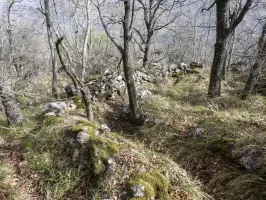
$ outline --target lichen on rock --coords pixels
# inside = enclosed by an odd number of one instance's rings
[[[157,199],[164,200],[170,200],[170,198],[168,192],[168,183],[166,179],[160,172],[156,171],[150,174],[145,172],[135,173],[137,174],[132,174],[129,180],[128,185],[129,190],[132,197],[130,200],[149,200],[157,198]],[[139,191],[141,190],[136,190],[136,188],[141,188],[144,187],[144,192]],[[142,196],[140,195],[143,194]]]

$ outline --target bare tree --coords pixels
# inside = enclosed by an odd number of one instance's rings
[[[44,0],[44,12],[42,11],[45,17],[47,28],[48,44],[49,42],[51,60],[52,64],[52,74],[53,72],[52,81],[52,93],[54,98],[58,98],[57,86],[58,84],[56,69],[56,49],[55,49],[53,36],[52,25],[51,15],[50,11],[49,0]]]
[[[257,54],[255,62],[252,67],[250,71],[249,77],[246,83],[245,88],[243,92],[242,98],[245,99],[252,93],[254,87],[257,82],[259,76],[263,67],[263,64],[265,64],[266,58],[266,23],[264,23],[262,33],[259,39],[258,43]]]
[[[132,0],[124,0],[124,6],[123,27],[123,47],[119,44],[111,34],[103,18],[101,10],[99,3],[96,3],[95,5],[98,11],[102,25],[107,35],[117,48],[121,54],[122,56],[123,66],[125,78],[126,80],[127,90],[129,98],[129,104],[131,113],[132,121],[135,123],[140,122],[139,120],[141,117],[141,113],[137,99],[137,94],[133,76],[133,71],[130,60],[130,43],[131,39],[133,22],[134,18],[134,8],[135,0],[131,1]]]
[[[140,40],[141,43],[139,43],[135,40],[143,53],[143,67],[145,67],[147,63],[149,55],[152,38],[155,33],[165,28],[175,21],[178,16],[178,12],[174,9],[177,4],[183,2],[181,1],[173,1],[173,2],[166,0],[157,0],[159,1],[151,0],[148,1],[144,0],[136,0],[140,3],[140,8],[143,12],[145,31],[143,33],[143,27],[139,28],[134,27],[134,30],[137,34],[139,36]],[[171,12],[174,11],[174,14]],[[162,21],[164,22],[159,22]]]
[[[86,112],[88,120],[93,121],[94,119],[92,105],[92,98],[91,94],[89,90],[83,82],[78,77],[72,69],[68,67],[67,66],[64,61],[62,55],[60,48],[61,42],[62,44],[63,37],[60,38],[56,40],[56,48],[59,58],[59,59],[64,70],[70,78],[72,81],[75,87],[76,88],[80,91],[86,108]]]
[[[84,78],[86,71],[86,63],[88,43],[89,38],[90,34],[90,12],[89,14],[90,10],[90,0],[87,0],[86,3],[86,21],[87,25],[86,28],[86,32],[83,46],[82,59],[82,67],[81,76],[81,80],[84,80]]]
[[[220,96],[221,92],[221,85],[223,70],[223,64],[226,53],[226,49],[228,40],[237,27],[243,19],[246,14],[250,8],[254,0],[247,0],[245,4],[239,13],[240,14],[234,13],[238,16],[230,16],[229,8],[230,6],[230,0],[216,0],[208,10],[216,4],[216,16],[217,22],[216,20],[217,25],[216,32],[216,41],[215,45],[214,56],[211,71],[210,81],[209,85],[208,94],[211,98],[212,97]]]

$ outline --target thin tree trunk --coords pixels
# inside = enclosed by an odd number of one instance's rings
[[[143,61],[143,68],[145,68],[147,64],[149,54],[150,48],[151,39],[153,34],[152,33],[148,33],[147,38],[145,42],[144,54]]]
[[[80,90],[82,96],[86,109],[86,114],[89,121],[93,121],[94,119],[93,114],[92,103],[92,96],[88,88],[86,88],[86,87],[81,80],[79,80],[78,76],[76,76],[75,72],[69,69],[65,64],[62,57],[59,46],[61,43],[63,39],[63,37],[56,41],[56,48],[59,58],[59,59],[64,70],[70,78],[75,86],[76,86],[76,88]]]
[[[83,50],[82,63],[81,80],[84,81],[84,77],[86,72],[86,63],[87,51],[88,41],[90,34],[90,25],[89,8],[89,1],[91,0],[88,0],[86,6],[87,23],[86,32],[84,43]]]
[[[260,73],[262,66],[259,62],[255,62],[250,71],[249,77],[246,83],[244,91],[242,97],[242,99],[247,99],[247,98],[253,91],[253,89],[255,85],[257,82],[258,77]]]
[[[263,30],[260,38],[258,44],[258,50],[257,54],[256,61],[252,67],[250,71],[249,77],[247,82],[245,86],[245,88],[243,92],[242,99],[246,99],[253,91],[254,87],[257,82],[259,76],[261,72],[263,67],[263,63],[265,63],[266,57],[266,22],[263,27]]]
[[[46,19],[47,31],[48,41],[50,49],[50,53],[52,64],[52,76],[53,74],[52,81],[52,93],[54,98],[58,98],[57,85],[58,87],[58,80],[56,70],[56,56],[55,52],[56,52],[54,45],[53,39],[52,28],[52,22],[50,17],[51,15],[50,13],[49,0],[44,0],[44,4],[45,10],[44,14]]]
[[[125,10],[123,26],[124,34],[124,50],[122,51],[122,55],[124,71],[127,87],[129,99],[129,103],[132,117],[133,121],[136,122],[140,116],[139,117],[140,112],[138,103],[137,99],[137,95],[133,76],[133,73],[130,61],[130,17],[131,11],[130,4],[130,0],[125,0],[124,2],[124,6]]]

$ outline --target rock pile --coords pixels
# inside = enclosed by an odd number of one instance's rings
[[[135,83],[136,88],[139,89],[142,84],[146,82],[147,83],[153,83],[164,82],[170,76],[174,77],[178,77],[182,75],[196,73],[200,72],[195,68],[202,68],[203,66],[202,64],[193,62],[189,65],[185,64],[186,63],[181,63],[177,65],[173,64],[168,66],[165,66],[155,63],[152,64],[146,68],[140,69],[136,69],[134,73],[134,77]],[[126,93],[126,85],[124,75],[116,71],[112,72],[106,71],[102,76],[98,76],[94,75],[90,77],[88,77],[85,83],[89,88],[94,98],[101,99],[105,99],[109,100],[114,99],[116,95],[121,95]],[[66,86],[65,90],[68,96],[72,96],[76,93],[70,86]],[[151,95],[150,92],[142,92],[138,94],[140,99],[146,98],[146,97]]]

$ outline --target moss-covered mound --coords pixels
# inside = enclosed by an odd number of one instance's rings
[[[143,196],[140,194],[130,199],[133,200],[143,200],[154,199],[156,198],[162,200],[170,200],[170,198],[168,194],[168,183],[166,179],[162,174],[157,171],[156,172],[152,172],[151,174],[143,172],[134,174],[130,177],[128,184],[129,190],[130,190],[130,194],[134,196],[134,191],[131,191],[136,187],[140,187],[144,188],[144,191]]]
[[[106,170],[108,166],[108,164],[114,155],[118,153],[119,149],[116,143],[110,139],[106,138],[103,135],[95,134],[100,132],[99,131],[97,125],[85,120],[80,120],[72,127],[72,131],[75,132],[82,132],[80,131],[87,133],[89,137],[88,145],[87,147],[90,155],[89,160],[89,165],[91,166],[94,173],[96,176],[103,174]]]

